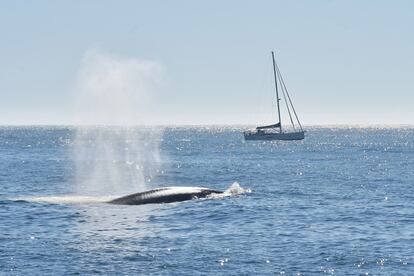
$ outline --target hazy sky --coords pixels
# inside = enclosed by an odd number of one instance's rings
[[[126,86],[127,96],[137,90],[149,89],[144,93],[145,104],[133,105],[141,99],[135,96],[128,108],[146,110],[138,115],[137,122],[152,124],[242,124],[271,123],[275,113],[270,51],[275,50],[278,63],[300,118],[303,124],[414,124],[414,15],[414,1],[407,1],[154,1],[1,1],[0,9],[0,124],[70,124],[82,121],[83,114],[77,107],[82,99],[78,93],[90,84],[88,77],[99,77],[106,93]],[[134,75],[143,73],[149,76],[136,76],[140,80],[148,77],[158,85],[148,87],[132,81]],[[95,111],[95,101],[91,93],[83,107]],[[96,95],[100,113],[106,105],[99,104],[101,96]],[[107,83],[105,75],[109,70],[112,82]],[[99,71],[100,61],[107,69]],[[84,73],[94,67],[98,72]],[[117,78],[119,72],[129,76]],[[157,70],[143,68],[148,64]],[[118,109],[109,108],[112,115]]]

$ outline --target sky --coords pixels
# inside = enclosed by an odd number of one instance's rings
[[[116,114],[128,114],[128,123],[173,125],[188,124],[267,124],[276,121],[275,98],[273,84],[270,52],[273,50],[300,119],[303,125],[361,124],[365,125],[414,124],[414,32],[413,1],[335,1],[331,0],[299,1],[156,1],[80,1],[26,1],[19,0],[0,2],[0,125],[8,125],[105,123],[106,118],[116,117],[115,124],[127,118]]]

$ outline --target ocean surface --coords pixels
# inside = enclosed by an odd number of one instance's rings
[[[245,142],[240,128],[220,128],[216,127],[147,129],[48,127],[0,127],[0,275],[332,275],[414,275],[414,128],[308,128],[304,141]],[[225,190],[233,185],[242,191],[232,196],[156,205],[129,206],[111,205],[104,202],[110,198],[157,187],[174,186],[198,186]]]

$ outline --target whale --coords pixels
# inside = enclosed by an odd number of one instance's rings
[[[205,198],[210,196],[214,194],[223,194],[224,191],[217,190],[201,187],[165,187],[132,194],[121,197],[109,201],[107,202],[111,204],[126,205],[132,205],[155,204],[168,203],[186,201],[201,198]]]
[[[109,204],[137,205],[148,204],[158,204],[191,200],[201,198],[218,199],[222,199],[227,197],[240,195],[246,193],[251,193],[250,189],[241,187],[238,182],[235,182],[224,191],[200,187],[190,187],[182,186],[159,188],[155,189],[119,197],[112,195],[102,195],[98,196],[90,195],[78,195],[74,194],[62,195],[32,196],[21,196],[8,198],[13,201],[44,202],[54,204],[96,204],[100,203]]]

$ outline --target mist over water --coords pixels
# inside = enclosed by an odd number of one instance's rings
[[[161,83],[162,77],[162,66],[156,62],[118,56],[94,50],[85,52],[77,78],[76,91],[76,103],[75,118],[78,125],[107,125],[128,126],[145,125],[151,116],[155,116],[156,99],[157,89]]]
[[[155,94],[157,86],[160,82],[162,69],[158,63],[136,59],[116,56],[93,50],[86,53],[82,61],[78,76],[76,88],[76,120],[79,126],[76,130],[74,148],[75,166],[76,172],[74,189],[76,193],[92,195],[124,194],[146,190],[146,183],[150,181],[160,161],[159,146],[163,132],[161,128],[153,128],[145,127],[145,123],[154,111]]]
[[[103,195],[112,194],[124,194],[147,190],[146,182],[150,182],[157,170],[159,162],[161,161],[159,153],[159,144],[162,133],[162,129],[145,129],[137,127],[82,127],[77,129],[75,149],[76,171],[76,193],[81,194]]]

